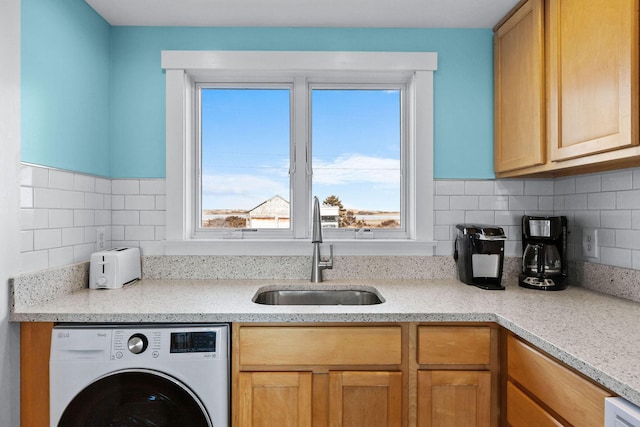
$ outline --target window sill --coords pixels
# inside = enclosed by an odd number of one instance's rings
[[[310,241],[306,239],[301,240],[210,240],[164,241],[164,255],[192,255],[249,256],[311,256],[313,247]],[[321,252],[323,257],[330,255],[328,245],[332,243],[334,256],[432,256],[437,242],[429,241],[381,240],[355,240],[351,241],[337,240],[326,240],[321,245]]]

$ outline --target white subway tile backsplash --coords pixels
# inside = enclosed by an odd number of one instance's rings
[[[113,210],[112,213],[112,225],[139,225],[140,221],[139,219],[140,215],[139,211],[117,211]]]
[[[140,211],[140,225],[166,225],[165,215],[165,211]]]
[[[600,212],[601,222],[600,226],[605,228],[620,229],[631,229],[632,220],[631,215],[631,211],[625,210],[604,210]]]
[[[117,179],[112,181],[111,186],[112,194],[140,194],[140,181],[133,179]]]
[[[66,265],[74,263],[74,250],[72,246],[68,246],[66,247],[60,247],[49,250],[49,267],[57,267]]]
[[[503,227],[508,237],[504,252],[509,256],[521,256],[521,223],[522,214],[567,215],[570,227],[569,246],[570,257],[582,257],[581,234],[584,227],[599,229],[600,263],[629,268],[640,268],[640,210],[640,168],[628,170],[554,179],[461,180],[434,180],[434,238],[437,243],[435,251],[437,255],[451,255],[455,224],[472,222],[493,224]],[[165,238],[166,183],[164,179],[112,179],[49,169],[25,164],[20,171],[21,196],[21,271],[31,271],[72,262],[86,261],[95,249],[96,227],[104,228],[110,246],[138,246],[154,253],[162,253],[162,242]]]
[[[616,193],[616,208],[621,209],[635,209],[640,210],[640,190],[633,190],[629,191],[622,191]]]
[[[630,170],[623,170],[625,171],[604,173],[601,179],[602,191],[612,191],[631,190],[633,187],[633,172]]]
[[[84,227],[75,227],[71,228],[62,228],[62,246],[72,246],[84,243]]]
[[[53,248],[60,247],[62,242],[61,235],[61,229],[42,229],[34,231],[34,250],[40,250]]]
[[[465,181],[465,194],[470,195],[476,195],[480,196],[485,195],[493,195],[495,186],[493,180],[489,180],[485,181]]]
[[[477,210],[479,205],[478,200],[478,196],[450,196],[450,210]]]
[[[587,200],[587,208],[590,210],[612,210],[616,208],[616,192],[601,192],[599,193],[589,193]]]
[[[554,180],[554,195],[559,195],[576,194],[576,182],[575,178],[559,178]]]
[[[63,171],[51,169],[49,172],[49,188],[59,189],[66,190],[74,190],[74,173],[70,172]]]
[[[539,198],[536,196],[509,196],[509,209],[512,210],[535,211],[539,211]]]
[[[77,191],[85,192],[89,192],[91,193],[96,192],[96,178],[92,176],[85,175],[79,174],[74,174],[74,185],[73,189]]]
[[[616,230],[615,235],[615,246],[619,248],[624,248],[629,249],[640,250],[640,231],[636,230]]]
[[[125,195],[124,206],[124,210],[155,210],[155,196],[151,195]]]
[[[153,179],[149,180],[140,180],[140,194],[159,195],[163,195],[166,193],[165,186],[165,179]]]
[[[628,249],[615,248],[607,247],[600,247],[600,262],[603,264],[620,267],[627,268],[632,268],[632,263],[631,259],[632,251]]]
[[[61,205],[66,208],[81,209],[85,207],[85,193],[77,191],[61,191]]]
[[[590,175],[586,175],[580,176],[575,178],[576,186],[575,193],[596,193],[602,191],[601,186],[601,175],[597,174]]]
[[[450,209],[450,205],[449,200],[450,200],[450,196],[443,196],[435,195],[434,198],[434,210],[448,210]]]
[[[57,189],[41,188],[34,188],[34,202],[33,206],[36,208],[61,208],[61,191]]]
[[[97,193],[110,195],[112,191],[111,188],[111,180],[106,178],[96,178],[95,185],[95,192]]]
[[[495,216],[493,211],[467,211],[465,215],[465,223],[486,224],[495,224]]]
[[[524,182],[524,195],[550,196],[554,194],[553,184],[553,180],[529,180]]]
[[[27,231],[21,231],[20,234],[20,251],[23,252],[33,251],[34,249],[34,232],[31,230]]]
[[[496,180],[494,185],[496,195],[505,195],[509,196],[518,195],[524,195],[524,182],[520,180]]]
[[[572,194],[564,196],[564,208],[561,210],[587,210],[588,206],[588,194]]]
[[[20,188],[20,208],[34,208],[33,189],[32,187],[24,187],[24,186]]]
[[[141,226],[125,226],[125,240],[155,240],[155,226],[139,225]]]
[[[436,180],[435,183],[435,194],[438,195],[442,194],[447,195],[465,195],[465,181],[457,180]]]
[[[72,227],[74,222],[74,211],[70,209],[49,209],[49,219],[48,223],[50,228],[57,228]]]
[[[509,200],[508,196],[500,195],[489,195],[487,196],[480,196],[479,199],[479,206],[478,206],[480,210],[509,210]]]
[[[48,226],[48,209],[20,209],[20,224],[22,230],[38,229],[47,228]]]

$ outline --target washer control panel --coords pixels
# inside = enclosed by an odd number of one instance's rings
[[[110,360],[115,361],[188,360],[220,360],[229,358],[228,333],[228,325],[149,325],[140,325],[98,326],[88,327],[59,325],[53,329],[51,360]]]

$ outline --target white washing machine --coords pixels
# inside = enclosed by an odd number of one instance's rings
[[[229,427],[229,325],[106,325],[82,326],[62,325],[53,328],[50,361],[50,423],[51,427],[90,426],[94,427],[111,426],[128,427],[139,426],[170,427],[177,426],[202,427]]]

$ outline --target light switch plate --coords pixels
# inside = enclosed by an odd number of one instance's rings
[[[96,231],[96,250],[99,251],[106,249],[105,229],[103,228],[97,228]]]
[[[597,229],[592,229],[584,228],[582,234],[582,249],[583,257],[589,259],[597,259],[599,255],[598,240],[598,234]]]

